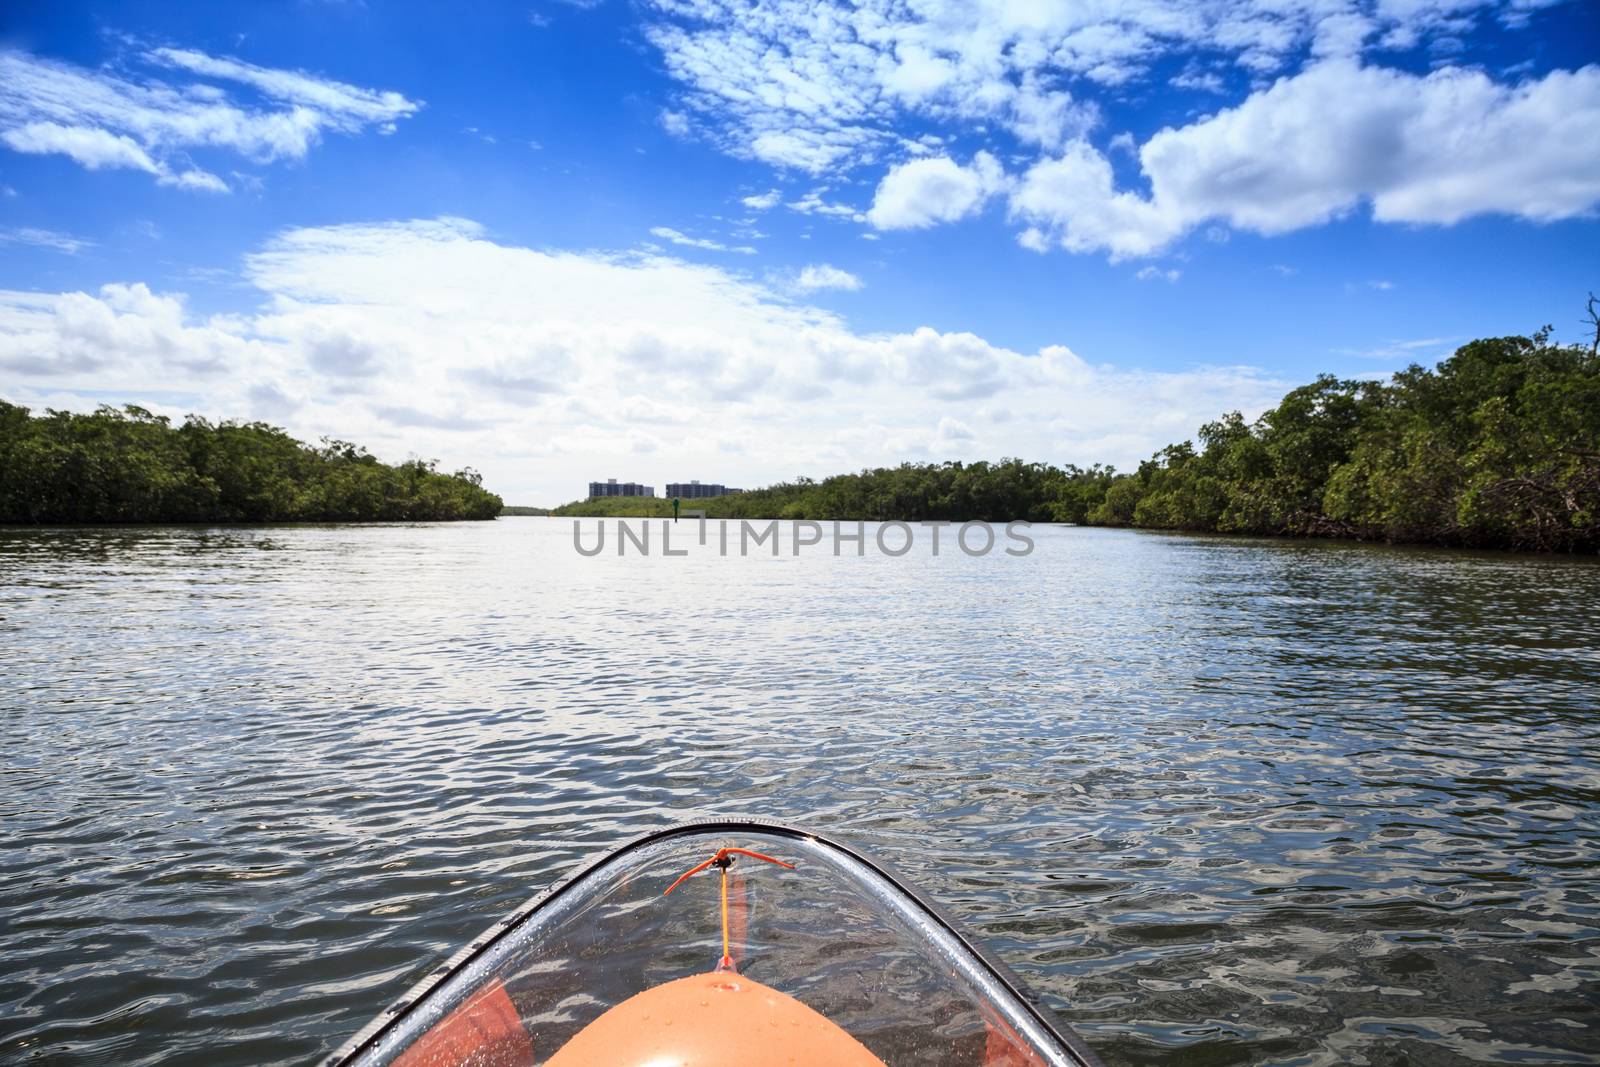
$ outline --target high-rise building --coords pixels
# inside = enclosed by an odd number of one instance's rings
[[[615,477],[602,482],[595,481],[589,483],[589,498],[626,496],[655,497],[654,487],[630,482],[619,482]]]

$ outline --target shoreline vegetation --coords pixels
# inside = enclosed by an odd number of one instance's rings
[[[389,522],[493,519],[502,511],[502,498],[482,487],[480,476],[470,468],[451,474],[438,471],[434,462],[412,459],[396,465],[384,464],[358,445],[325,438],[320,446],[310,446],[265,423],[211,422],[191,414],[180,427],[138,406],[102,407],[87,415],[52,410],[35,417],[25,408],[0,400],[0,524],[82,524],[235,522]]]
[[[907,464],[814,480],[804,478],[736,495],[683,502],[713,518],[907,521],[1026,520],[1202,532],[1313,537],[1549,552],[1596,552],[1600,542],[1600,346],[1551,344],[1549,327],[1533,335],[1474,340],[1430,370],[1414,364],[1385,382],[1321,377],[1286,394],[1277,406],[1249,424],[1236,411],[1199,428],[1198,441],[1168,445],[1128,474],[1100,465],[1085,468],[1026,462]],[[556,516],[671,517],[670,498],[593,498],[550,509]]]
[[[1249,424],[1236,411],[1200,428],[1197,441],[1166,446],[1132,472],[1022,461],[913,463],[814,480],[805,478],[733,495],[684,502],[711,518],[908,521],[1028,521],[1258,535],[1320,537],[1464,547],[1587,553],[1600,551],[1600,334],[1591,346],[1551,344],[1548,327],[1533,335],[1473,340],[1431,370],[1414,364],[1385,382],[1321,377],[1286,394],[1277,406]],[[136,406],[39,415],[0,399],[0,524],[486,520],[502,515],[670,517],[668,498],[595,498],[548,509],[505,505],[470,468],[449,475],[419,458],[388,466],[359,446],[329,438],[312,447],[265,423],[210,422],[193,414],[180,426]]]

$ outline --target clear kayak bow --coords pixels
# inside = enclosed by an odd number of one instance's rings
[[[601,858],[496,924],[401,998],[330,1057],[329,1066],[472,1067],[757,1067],[762,1064],[966,1067],[1098,1067],[1093,1052],[939,910],[867,857],[819,835],[773,824],[730,821],[693,824],[646,835]]]

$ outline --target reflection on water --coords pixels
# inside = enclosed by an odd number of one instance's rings
[[[1039,528],[1031,557],[578,558],[564,521],[519,519],[472,525],[0,532],[0,1062],[303,1063],[340,1041],[445,953],[583,856],[662,823],[714,813],[747,812],[824,827],[890,861],[984,937],[1113,1063],[1589,1063],[1600,1051],[1600,903],[1591,869],[1600,858],[1600,566],[1586,561]]]

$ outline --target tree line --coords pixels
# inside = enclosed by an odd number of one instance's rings
[[[135,523],[330,521],[426,521],[494,518],[502,509],[502,498],[482,488],[480,476],[470,468],[451,474],[438,471],[435,463],[414,459],[395,465],[385,464],[357,445],[328,438],[314,448],[265,423],[211,422],[192,414],[179,426],[138,406],[102,407],[89,415],[51,410],[40,416],[0,399],[0,523]]]
[[[1252,423],[1235,411],[1201,427],[1196,441],[1168,445],[1131,472],[1023,462],[905,464],[816,480],[803,478],[734,496],[687,502],[714,517],[806,519],[1052,521],[1096,525],[1268,535],[1321,536],[1458,546],[1572,552],[1600,552],[1600,336],[1590,347],[1552,343],[1547,327],[1533,335],[1474,340],[1430,370],[1414,364],[1385,382],[1321,377],[1292,391]],[[615,498],[575,502],[553,512],[568,515],[668,515],[671,501]]]

